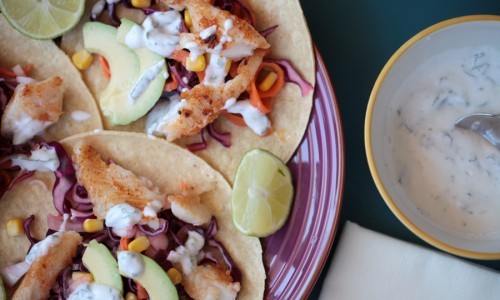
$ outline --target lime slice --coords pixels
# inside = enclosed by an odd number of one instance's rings
[[[59,36],[73,28],[79,21],[83,13],[86,0],[0,0],[0,9],[7,20],[15,29],[28,36],[35,39],[52,39]]]
[[[1,276],[0,279],[0,300],[6,300],[6,296],[4,287]]]
[[[260,149],[252,149],[246,153],[239,165],[235,179],[232,197],[232,211],[233,221],[238,230],[247,235],[259,237],[263,237],[271,235],[282,227],[286,221],[290,211],[294,193],[291,174],[284,162],[270,152]]]

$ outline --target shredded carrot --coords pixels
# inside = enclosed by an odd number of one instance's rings
[[[126,251],[128,250],[128,246],[130,239],[128,238],[123,238],[123,236],[120,240],[119,246],[119,250]]]
[[[33,67],[33,66],[34,65],[30,64],[24,67],[23,68],[24,73],[27,75],[29,75],[29,74],[31,71]]]
[[[264,62],[262,62],[257,72],[256,78],[258,78],[260,73],[263,69],[269,69],[277,74],[278,76],[277,80],[269,90],[265,91],[258,90],[258,92],[261,98],[267,98],[272,97],[278,94],[282,89],[284,85],[285,81],[285,75],[283,69],[278,65],[274,63]]]
[[[187,184],[187,182],[186,184],[182,178],[181,181],[181,190],[187,190],[191,188],[192,187]]]
[[[200,71],[202,72],[196,72],[197,75],[199,79],[200,83],[204,81],[205,75],[205,71]]]
[[[10,77],[14,78],[17,77],[16,73],[13,71],[9,69],[0,67],[0,76]]]
[[[144,299],[148,299],[148,294],[144,287],[135,280],[133,281],[136,283],[138,292],[137,293],[137,298],[141,300]]]
[[[246,127],[247,127],[247,125],[242,116],[240,115],[228,113],[225,113],[226,118],[232,123],[237,126]]]
[[[107,80],[110,80],[111,74],[110,68],[108,63],[106,59],[101,55],[98,55],[98,58],[100,62],[102,69],[103,73]]]
[[[175,50],[172,54],[170,58],[179,62],[183,64],[184,67],[186,65],[186,61],[190,54],[188,51],[184,50]]]
[[[239,62],[233,62],[230,67],[229,73],[232,78],[234,78],[238,75],[237,71],[239,66]]]
[[[260,97],[256,86],[255,81],[252,81],[250,85],[250,101],[251,105],[258,109],[261,113],[268,114],[271,110],[270,108],[265,106]]]
[[[176,77],[177,76],[171,76],[171,78],[172,80],[167,81],[164,87],[164,91],[173,91],[177,89],[178,85],[178,81]]]

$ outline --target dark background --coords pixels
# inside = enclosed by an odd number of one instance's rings
[[[414,35],[429,26],[447,19],[460,16],[476,14],[500,14],[500,0],[415,0],[411,1],[397,0],[302,0],[301,2],[314,42],[322,55],[331,77],[341,114],[344,132],[345,152],[345,182],[340,225],[335,241],[337,241],[346,220],[350,220],[362,226],[397,238],[428,247],[432,247],[407,230],[391,212],[379,194],[371,177],[366,158],[364,143],[364,119],[370,92],[379,73],[389,58],[400,46]],[[310,297],[312,299],[318,298],[322,283],[326,275],[325,267]],[[471,261],[500,271],[500,261]],[[335,242],[326,265],[328,267],[335,250]]]

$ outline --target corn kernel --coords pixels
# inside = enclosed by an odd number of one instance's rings
[[[196,61],[192,61],[191,58],[188,57],[186,60],[186,69],[189,71],[195,72],[199,72],[204,71],[206,67],[206,63],[205,58],[203,55],[199,55]]]
[[[76,68],[80,70],[84,70],[88,68],[92,63],[93,62],[93,58],[91,54],[85,49],[82,49],[74,53],[72,57],[72,61]]]
[[[184,20],[186,27],[191,28],[193,26],[192,19],[190,15],[189,10],[186,9],[184,12]]]
[[[92,274],[87,272],[73,272],[72,275],[72,280],[74,281],[79,280],[79,279],[84,277],[86,278],[85,282],[90,282],[94,281],[94,278]]]
[[[83,227],[86,233],[87,232],[97,232],[103,230],[104,227],[103,220],[93,219],[86,219],[83,223]]]
[[[7,235],[10,237],[19,236],[23,234],[24,234],[23,221],[23,219],[19,218],[12,218],[8,220],[6,225]]]
[[[167,272],[167,274],[171,280],[174,285],[180,284],[182,280],[182,274],[175,268],[170,268]]]
[[[258,86],[261,91],[265,92],[269,90],[274,84],[278,78],[278,75],[274,72],[272,71],[268,73],[262,82]]]
[[[146,250],[150,246],[150,242],[148,238],[146,236],[142,236],[133,240],[133,241],[129,243],[128,248],[129,251],[133,251],[139,253]]]
[[[151,0],[132,0],[131,2],[132,6],[133,6],[137,8],[149,8],[151,5]]]
[[[232,61],[229,59],[227,59],[225,67],[225,73],[228,73],[231,67]]]
[[[126,295],[125,300],[137,300],[137,296],[133,293],[129,292]]]

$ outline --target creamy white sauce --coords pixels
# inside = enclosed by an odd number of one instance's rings
[[[13,144],[16,145],[22,144],[33,138],[36,135],[42,132],[46,128],[54,122],[49,122],[45,121],[45,122],[33,119],[28,116],[23,116],[18,120],[14,120],[13,125]]]
[[[91,13],[92,20],[93,19],[95,19],[103,12],[106,2],[105,0],[98,0],[94,5],[92,8]]]
[[[72,110],[71,115],[72,119],[78,122],[82,122],[88,120],[91,116],[91,114],[85,111],[77,110],[73,111]]]
[[[31,156],[20,155],[12,158],[12,166],[18,166],[25,170],[32,171],[48,172],[52,172],[56,171],[60,164],[55,148],[51,147],[43,147],[31,151]]]
[[[146,128],[147,134],[153,134],[161,136],[166,134],[166,130],[163,128],[175,120],[179,115],[179,111],[187,104],[186,100],[180,99],[179,95],[172,95],[169,99],[169,101],[164,101],[157,103],[148,115],[146,123]]]
[[[84,283],[86,284],[81,284],[78,288],[69,295],[68,300],[98,300],[103,299],[116,300],[123,299],[123,298],[119,290],[113,287],[108,286],[94,283]]]
[[[25,259],[25,262],[31,265],[34,261],[43,256],[47,255],[50,249],[61,242],[61,235],[57,233],[48,236],[44,239],[34,245],[33,246],[28,253]]]
[[[179,12],[174,10],[162,12],[155,12],[148,16],[143,23],[142,26],[136,25],[125,35],[125,44],[130,48],[134,49],[143,47],[147,47],[151,51],[163,57],[170,57],[179,44],[179,37],[182,18]]]
[[[386,139],[391,150],[396,180],[423,216],[442,227],[455,232],[463,232],[474,235],[500,236],[500,151],[471,131],[454,127],[455,121],[462,116],[470,113],[479,112],[500,114],[500,49],[484,46],[476,49],[459,49],[443,53],[429,59],[422,67],[417,69],[395,93],[393,103],[403,103],[389,111],[396,115],[392,131],[388,132]]]
[[[143,274],[145,268],[145,264],[144,260],[140,254],[132,251],[119,251],[117,256],[118,260],[118,265],[120,274],[128,278],[137,278]]]
[[[177,266],[182,270],[183,275],[189,275],[194,269],[197,265],[201,258],[200,252],[204,245],[205,241],[204,237],[198,233],[194,231],[188,231],[188,238],[186,241],[184,246],[178,246],[175,250],[170,252],[167,259]]]
[[[217,27],[216,25],[213,25],[203,30],[199,33],[199,35],[202,39],[206,39],[210,37],[211,36],[216,33]]]
[[[208,85],[213,85],[224,84],[227,74],[226,69],[227,58],[220,56],[216,54],[212,54],[210,57],[209,63],[205,71],[205,75],[204,79],[203,84]]]
[[[232,97],[232,98],[227,99],[223,108],[223,109],[227,109],[236,103],[236,98]]]
[[[231,113],[241,114],[245,122],[249,128],[257,134],[262,136],[267,133],[270,127],[270,121],[267,116],[251,105],[249,100],[242,100],[237,102],[225,109]]]
[[[142,95],[149,85],[156,77],[160,73],[162,69],[165,65],[165,60],[161,60],[149,68],[141,75],[132,89],[128,95],[129,104],[133,105],[138,98]]]
[[[66,230],[66,226],[68,221],[70,217],[70,215],[66,213],[64,213],[63,216],[63,222],[62,222],[59,230],[57,231],[61,232],[65,232]]]
[[[119,236],[123,237],[127,236],[130,231],[130,228],[140,222],[142,217],[142,212],[134,207],[126,203],[122,203],[112,207],[109,211],[106,216],[105,223],[107,227],[113,228],[113,232]]]

